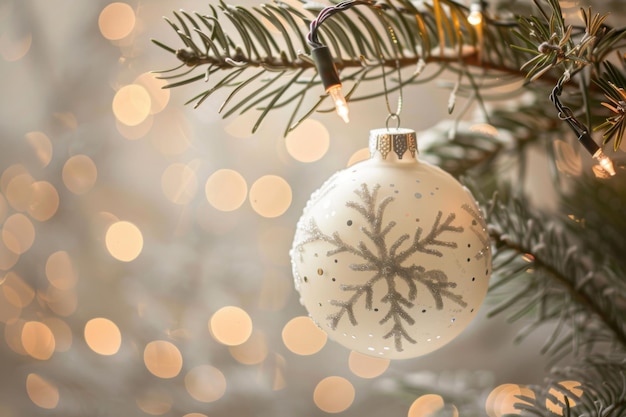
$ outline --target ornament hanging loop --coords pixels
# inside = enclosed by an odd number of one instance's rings
[[[395,120],[396,122],[395,130],[396,128],[396,130],[400,128],[400,118],[399,114],[393,112],[388,115],[385,122],[387,130],[391,129],[390,128],[390,121]]]

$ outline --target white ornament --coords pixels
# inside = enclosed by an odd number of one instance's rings
[[[395,359],[416,357],[440,348],[461,333],[475,316],[486,294],[491,270],[491,254],[485,223],[470,192],[446,172],[416,158],[416,137],[413,129],[374,129],[370,134],[370,159],[336,173],[312,195],[298,223],[291,253],[295,285],[310,316],[331,338],[350,349],[374,356]]]

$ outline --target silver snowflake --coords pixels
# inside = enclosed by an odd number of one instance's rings
[[[456,215],[452,212],[445,217],[439,210],[429,232],[425,233],[421,227],[417,227],[412,238],[408,233],[402,235],[389,246],[386,241],[387,235],[396,225],[395,220],[383,225],[384,211],[395,199],[390,196],[377,203],[380,185],[376,185],[370,190],[366,183],[354,192],[360,198],[360,202],[348,201],[346,205],[361,215],[366,221],[366,226],[362,226],[360,230],[369,239],[369,245],[364,241],[360,241],[354,246],[344,241],[337,231],[329,235],[323,232],[312,217],[306,227],[306,237],[296,248],[301,254],[306,244],[318,241],[324,241],[334,247],[325,254],[329,256],[345,252],[351,253],[363,259],[362,263],[351,264],[350,268],[355,271],[371,272],[372,276],[364,283],[359,285],[341,285],[341,290],[352,294],[345,300],[331,300],[331,305],[338,307],[337,311],[327,317],[330,327],[334,330],[342,319],[346,316],[352,325],[357,325],[358,321],[353,308],[359,300],[364,297],[366,310],[372,310],[374,294],[373,289],[377,282],[384,280],[387,286],[387,292],[379,301],[388,306],[387,314],[378,322],[383,325],[389,322],[393,323],[388,333],[384,335],[385,340],[393,337],[396,351],[403,351],[403,340],[413,344],[417,343],[408,333],[405,326],[414,324],[415,320],[407,310],[414,306],[418,291],[418,286],[422,285],[429,291],[434,300],[436,309],[443,309],[445,298],[463,307],[468,306],[462,296],[451,291],[456,287],[456,282],[450,282],[446,274],[439,269],[427,270],[422,266],[414,264],[404,265],[416,252],[438,257],[444,256],[440,248],[457,248],[456,242],[442,238],[442,234],[463,233],[463,227],[453,225]],[[397,280],[403,281],[408,287],[408,294],[404,295],[395,289]],[[409,240],[411,245],[404,249],[400,247]]]

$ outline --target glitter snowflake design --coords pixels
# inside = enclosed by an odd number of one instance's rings
[[[360,202],[350,201],[345,205],[361,215],[366,221],[366,225],[359,230],[367,237],[367,241],[360,241],[354,246],[344,241],[337,231],[329,235],[323,232],[312,217],[305,229],[305,239],[297,245],[297,250],[302,252],[304,246],[312,242],[323,241],[334,247],[325,254],[329,256],[345,252],[353,254],[362,259],[361,263],[350,264],[350,268],[355,271],[371,272],[372,276],[365,283],[358,285],[340,285],[341,290],[350,294],[346,300],[331,300],[331,305],[338,307],[336,312],[328,316],[329,325],[334,331],[340,321],[347,318],[354,327],[359,323],[354,311],[356,303],[364,297],[366,310],[372,310],[374,298],[374,285],[383,279],[386,283],[387,292],[379,301],[389,306],[387,312],[379,322],[380,326],[391,323],[389,332],[382,336],[386,339],[393,338],[395,347],[398,352],[403,351],[403,342],[416,343],[407,331],[406,327],[414,324],[415,320],[407,310],[414,306],[420,286],[428,290],[433,299],[438,310],[444,309],[444,298],[464,308],[467,304],[461,295],[453,292],[457,284],[450,281],[444,272],[437,269],[427,270],[422,266],[407,262],[414,254],[419,253],[442,258],[441,248],[457,248],[456,242],[446,239],[447,235],[463,233],[463,227],[454,225],[455,214],[451,213],[446,216],[439,210],[430,230],[426,233],[422,227],[417,227],[412,237],[408,233],[402,235],[389,245],[387,241],[388,234],[396,225],[396,221],[383,222],[385,210],[395,199],[390,196],[377,202],[380,185],[373,186],[371,190],[363,183],[360,188],[353,192],[360,198]],[[408,294],[404,295],[397,290],[396,284],[399,279],[408,286]]]

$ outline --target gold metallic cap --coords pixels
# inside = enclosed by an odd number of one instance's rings
[[[411,159],[415,159],[417,152],[417,142],[416,133],[413,129],[397,128],[383,128],[370,130],[369,143],[369,151],[372,158],[378,153],[385,161],[390,153],[395,154],[401,161],[408,153]]]

